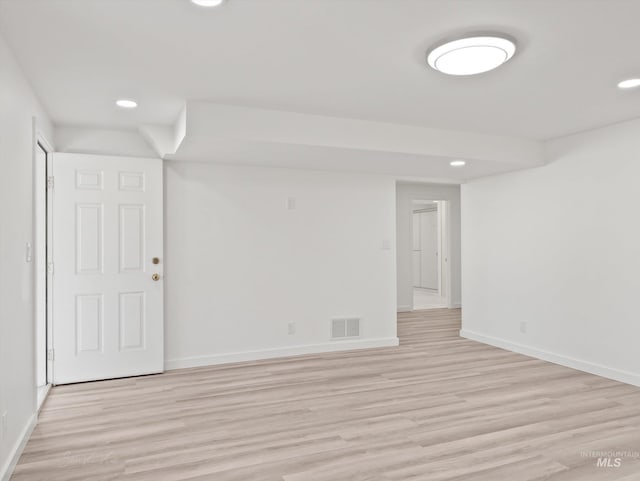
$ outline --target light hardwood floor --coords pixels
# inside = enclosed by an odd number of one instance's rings
[[[443,309],[401,314],[399,320],[400,347],[306,356],[168,372],[164,375],[54,387],[41,413],[40,421],[17,467],[13,480],[87,480],[340,481],[442,480],[457,481],[559,481],[640,480],[640,460],[623,457],[620,467],[596,467],[597,458],[581,456],[583,451],[640,450],[640,389],[459,338],[460,311]]]

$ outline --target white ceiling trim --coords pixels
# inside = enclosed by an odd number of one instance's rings
[[[464,159],[483,168],[492,163],[491,173],[539,166],[545,163],[543,144],[534,140],[510,137],[325,116],[190,100],[185,106],[173,127],[144,126],[139,129],[161,158],[179,161],[204,161],[219,162],[222,155],[227,162],[245,163],[251,160],[251,151],[266,155],[260,162],[276,166],[297,166],[312,169],[326,169],[329,155],[340,162],[340,170],[359,170],[400,175],[433,176],[433,163],[447,165],[450,159]],[[469,170],[459,170],[453,177],[472,178],[482,173],[469,174]],[[234,152],[239,152],[243,155],[233,160]],[[304,163],[296,164],[292,156]],[[309,157],[305,160],[299,159],[303,155]]]

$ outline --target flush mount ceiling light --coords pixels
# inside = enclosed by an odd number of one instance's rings
[[[455,167],[462,167],[466,165],[466,161],[462,160],[455,160],[450,162],[450,166]]]
[[[624,80],[618,83],[618,87],[622,89],[627,89],[636,87],[640,86],[640,78],[634,78],[630,79]]]
[[[435,47],[428,52],[427,57],[428,65],[434,69],[446,74],[460,76],[480,74],[494,69],[506,62],[514,55],[516,48],[515,42],[505,36],[484,35],[482,36],[471,36],[447,42]]]
[[[127,99],[120,99],[116,101],[116,105],[119,107],[128,109],[132,109],[137,107],[137,102],[133,100]]]
[[[223,0],[191,0],[191,2],[199,6],[206,7],[215,7],[220,5],[225,1]]]

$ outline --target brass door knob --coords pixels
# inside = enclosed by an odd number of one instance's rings
[[[160,260],[158,257],[153,257],[152,259],[152,263],[155,264],[159,264]]]
[[[152,280],[154,281],[158,281],[160,279],[160,275],[156,273],[155,272],[152,276]]]

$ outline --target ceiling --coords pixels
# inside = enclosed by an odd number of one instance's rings
[[[617,81],[640,74],[639,0],[228,0],[221,8],[203,9],[183,0],[0,0],[0,29],[56,125],[91,126],[133,130],[145,124],[174,125],[187,100],[275,110],[539,140],[544,140],[640,116],[640,90],[622,91],[616,88]],[[473,77],[448,77],[426,67],[425,51],[439,39],[473,31],[499,31],[514,37],[519,44],[515,58],[497,70]],[[140,107],[132,112],[116,108],[113,101],[122,97],[137,99]]]

